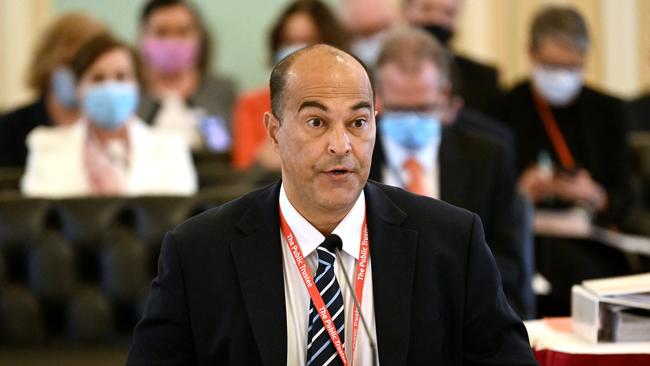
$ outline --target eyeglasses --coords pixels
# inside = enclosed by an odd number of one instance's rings
[[[397,106],[392,106],[388,105],[384,106],[382,113],[385,114],[391,114],[401,116],[405,116],[409,114],[415,113],[419,117],[428,117],[432,115],[439,117],[443,115],[447,110],[448,106],[437,104],[436,105],[418,106],[411,106],[407,107]]]

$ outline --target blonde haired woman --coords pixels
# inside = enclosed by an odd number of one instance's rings
[[[74,83],[69,68],[69,64],[79,47],[89,39],[98,34],[106,31],[105,26],[97,20],[80,12],[72,12],[63,15],[56,19],[45,31],[36,46],[28,72],[27,78],[28,84],[36,93],[37,97],[36,101],[0,116],[0,166],[9,166],[20,167],[24,166],[27,154],[25,139],[29,132],[37,126],[56,126],[70,124],[79,119],[79,111],[76,104]]]

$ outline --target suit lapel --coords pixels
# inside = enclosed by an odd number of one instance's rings
[[[367,216],[370,244],[376,329],[380,364],[406,364],[410,329],[412,290],[415,258],[417,242],[417,232],[400,226],[407,216],[404,212],[395,205],[378,186],[373,183],[368,183],[365,190],[367,203]]]
[[[243,232],[244,236],[241,240],[233,243],[231,248],[251,326],[264,364],[286,364],[287,358],[287,331],[283,276],[283,264],[279,228],[278,200],[280,185],[279,183],[260,193],[255,203],[239,221],[238,228]]]
[[[468,176],[470,169],[467,169],[467,164],[463,162],[464,153],[460,145],[459,136],[450,127],[443,130],[439,155],[440,177],[440,199],[458,205],[463,202],[463,198],[466,197],[465,190],[466,182],[468,182]]]

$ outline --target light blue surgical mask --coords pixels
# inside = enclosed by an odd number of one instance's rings
[[[135,112],[139,99],[138,89],[135,84],[128,82],[107,81],[99,84],[92,85],[85,91],[82,101],[83,114],[93,123],[102,128],[109,130],[116,130],[123,126],[131,115]]]
[[[63,66],[58,68],[53,72],[51,80],[52,84],[51,88],[55,98],[61,104],[67,108],[76,108],[77,104],[77,100],[75,80],[73,73],[69,68]]]
[[[382,115],[379,127],[382,133],[392,139],[402,147],[412,150],[418,150],[428,144],[435,138],[439,138],[441,133],[441,126],[439,118],[433,113],[424,114],[415,112],[387,112]]]

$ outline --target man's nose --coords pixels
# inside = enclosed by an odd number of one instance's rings
[[[344,126],[336,126],[331,129],[329,136],[329,144],[328,149],[331,154],[340,156],[348,154],[351,150],[350,138],[348,132]]]

